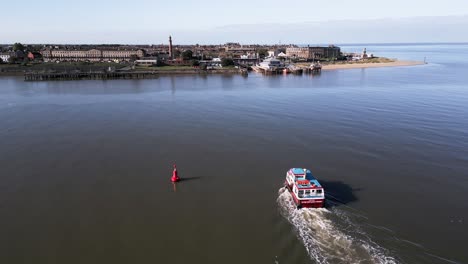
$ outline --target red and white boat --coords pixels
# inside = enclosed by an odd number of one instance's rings
[[[292,168],[287,172],[286,176],[285,187],[289,190],[298,209],[301,208],[319,208],[324,207],[325,201],[325,193],[323,188],[318,181],[318,180],[313,177],[311,171],[303,168]]]

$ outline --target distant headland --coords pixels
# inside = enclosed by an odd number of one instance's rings
[[[238,74],[248,75],[248,71],[253,70],[267,74],[290,73],[298,74],[307,73],[316,73],[322,70],[401,66],[410,66],[423,64],[426,62],[404,61],[380,57],[368,53],[366,49],[359,53],[351,53],[342,51],[340,47],[334,45],[322,46],[302,46],[293,44],[281,45],[242,45],[238,43],[228,43],[217,45],[174,45],[170,35],[167,44],[151,45],[120,45],[116,44],[96,45],[76,45],[34,44],[24,45],[20,43],[0,46],[0,75],[24,75],[26,80],[32,81],[41,80],[68,79],[104,79],[153,78],[163,74]]]

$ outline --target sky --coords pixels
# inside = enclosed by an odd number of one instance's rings
[[[287,1],[283,0],[256,1],[248,0],[225,1],[203,0],[192,1],[176,0],[161,1],[157,0],[99,0],[84,0],[76,1],[44,0],[40,1],[24,0],[20,1],[6,1],[0,4],[0,43],[22,42],[27,43],[106,43],[151,44],[166,43],[169,34],[173,35],[174,43],[187,44],[195,43],[204,44],[218,44],[232,41],[246,43],[356,43],[369,42],[373,43],[392,42],[468,42],[468,0],[338,0],[328,1],[306,0]],[[444,34],[434,34],[433,28],[442,30]]]

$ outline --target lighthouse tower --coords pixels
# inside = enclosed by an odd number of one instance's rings
[[[174,59],[173,55],[173,51],[172,38],[173,37],[169,36],[169,57],[171,60]]]
[[[367,59],[368,57],[367,51],[365,47],[364,49],[361,56],[363,60],[364,59]]]

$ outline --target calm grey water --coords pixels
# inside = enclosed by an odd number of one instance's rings
[[[329,71],[317,76],[200,76],[161,77],[153,80],[82,81],[26,83],[15,77],[0,77],[0,263],[357,263],[459,263],[468,262],[468,97],[468,45],[381,45],[367,47],[369,52],[384,56],[429,61],[427,66]],[[289,195],[281,189],[286,170],[295,166],[310,168],[326,188],[329,208],[321,210],[293,210]],[[173,161],[178,163],[180,175],[186,180],[175,186],[169,183]],[[365,46],[346,46],[344,51],[359,51]]]

